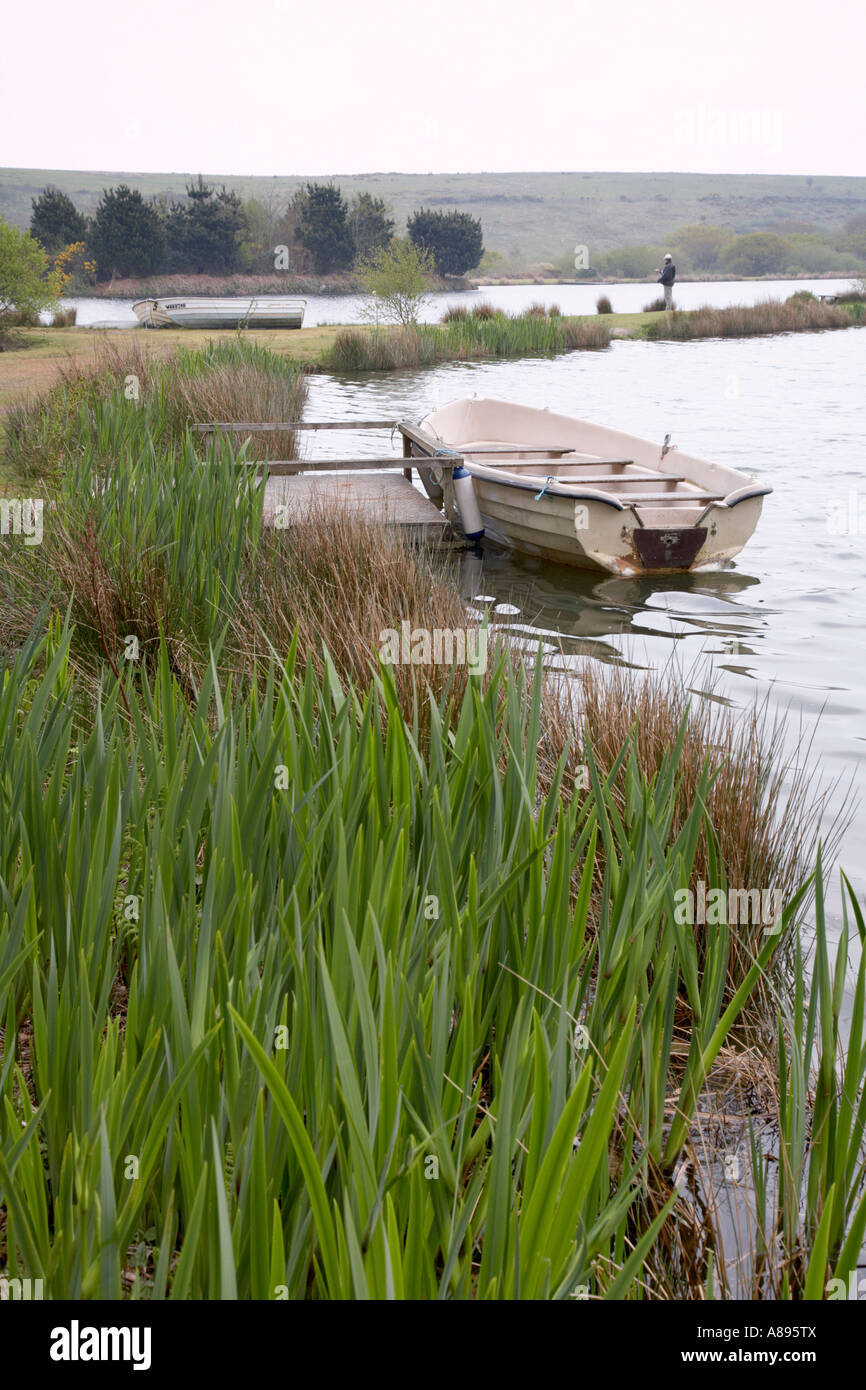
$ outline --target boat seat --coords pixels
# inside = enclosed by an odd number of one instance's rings
[[[478,441],[451,446],[452,451],[471,458],[476,456],[495,455],[505,458],[520,455],[541,455],[560,460],[567,459],[569,464],[578,467],[603,465],[620,467],[634,464],[635,460],[631,458],[619,458],[581,454],[569,446],[518,444],[499,444],[487,441]],[[519,466],[519,458],[516,465],[511,463],[504,466]]]
[[[510,455],[527,453],[531,454],[564,455],[573,452],[571,446],[560,446],[544,444],[503,444],[485,442],[476,444],[471,443],[453,447],[454,452],[460,452],[471,455],[478,454],[495,454]]]
[[[653,484],[658,482],[669,481],[676,484],[686,481],[685,475],[674,475],[659,473],[651,473],[641,474],[632,473],[628,474],[590,474],[556,477],[556,482],[567,483],[590,483],[595,484],[606,483],[620,485],[646,482]]]
[[[634,465],[636,461],[632,458],[592,455],[581,453],[577,451],[570,451],[567,455],[568,462],[576,466],[615,465],[615,466]]]
[[[705,491],[682,491],[678,492],[638,493],[630,494],[619,492],[610,494],[621,501],[640,505],[646,503],[661,501],[668,502],[672,500],[689,503],[704,503],[724,500],[724,494],[717,494]]]

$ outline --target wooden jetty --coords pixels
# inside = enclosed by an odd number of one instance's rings
[[[372,520],[403,528],[410,536],[438,545],[453,543],[456,515],[453,498],[452,470],[462,463],[462,456],[450,453],[435,462],[442,465],[443,511],[439,510],[426,495],[412,484],[411,437],[415,430],[407,422],[392,420],[344,420],[340,421],[212,422],[194,424],[191,429],[204,436],[228,433],[249,438],[255,434],[331,430],[402,430],[402,457],[391,456],[329,459],[245,460],[246,465],[266,473],[263,523],[281,528],[301,522],[333,506]]]

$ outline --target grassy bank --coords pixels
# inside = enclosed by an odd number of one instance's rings
[[[795,303],[770,301],[755,306],[677,311],[671,315],[655,312],[567,317],[556,313],[482,316],[470,313],[439,325],[424,324],[414,328],[326,325],[296,330],[255,331],[251,341],[308,369],[347,372],[395,369],[457,361],[558,353],[582,348],[603,349],[613,338],[684,339],[816,331],[864,325],[863,302],[824,305],[812,299]],[[239,341],[237,331],[167,329],[149,333],[133,330],[124,335],[74,326],[70,328],[16,330],[17,350],[0,353],[0,419],[27,394],[39,393],[66,372],[96,359],[105,340],[134,341],[142,359],[157,360],[182,348]]]
[[[4,420],[3,459],[9,469],[19,478],[42,477],[67,469],[85,457],[96,467],[120,460],[125,449],[136,445],[159,449],[181,442],[190,422],[218,419],[268,420],[300,418],[305,394],[303,369],[292,360],[269,352],[264,345],[235,337],[207,344],[204,348],[176,347],[166,359],[147,350],[146,339],[99,336],[86,358],[60,359],[53,384],[45,394],[10,405]],[[251,456],[263,456],[268,445],[279,448],[287,459],[294,456],[295,442],[291,433],[250,441]]]
[[[381,327],[370,330],[346,328],[338,332],[322,364],[336,372],[383,370],[435,365],[442,362],[549,354],[580,349],[602,349],[609,346],[611,335],[607,324],[597,319],[563,318],[560,314],[530,313],[512,317],[501,313],[480,314],[476,312],[459,317],[453,316],[441,325],[421,324],[413,328]]]
[[[50,1298],[817,1298],[856,1266],[866,1218],[863,1166],[866,954],[857,968],[853,1035],[840,1072],[839,1008],[850,935],[863,942],[866,928],[854,898],[835,964],[826,946],[821,870],[811,876],[820,808],[807,772],[785,792],[780,741],[762,713],[741,720],[719,703],[690,707],[680,680],[593,669],[564,687],[493,634],[485,673],[441,661],[391,666],[377,659],[383,629],[471,627],[450,564],[338,512],[281,533],[262,529],[262,489],[242,477],[231,440],[203,447],[184,427],[206,400],[228,420],[249,409],[250,382],[292,393],[299,412],[305,383],[294,366],[244,342],[162,366],[147,359],[139,401],[122,394],[128,359],[78,375],[78,410],[61,410],[63,385],[29,414],[25,434],[43,442],[26,461],[50,502],[41,546],[3,539],[0,699],[0,1185],[0,1276],[42,1278]],[[680,1181],[684,1162],[706,1174],[734,1145],[743,1149],[759,1213],[724,1247],[721,1220]],[[676,896],[700,881],[712,893],[745,883],[780,888],[780,908],[754,928],[683,921]],[[800,924],[806,916],[816,929],[812,1004],[805,1010]],[[776,1128],[778,1180],[770,1181],[761,1125]],[[709,1139],[705,1117],[723,1090],[726,1110]]]
[[[866,305],[861,301],[832,305],[822,303],[809,294],[791,296],[787,301],[766,300],[751,306],[735,306],[719,309],[709,307],[658,315],[642,331],[647,339],[690,340],[717,337],[743,337],[767,335],[786,332],[809,332],[846,328],[864,323]]]

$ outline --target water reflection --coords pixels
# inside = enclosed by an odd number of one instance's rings
[[[659,441],[671,429],[676,443],[689,452],[756,473],[773,487],[752,540],[731,568],[679,576],[619,578],[556,566],[485,543],[482,554],[465,557],[464,593],[472,604],[479,595],[515,606],[519,613],[495,615],[523,640],[529,628],[551,648],[547,659],[575,670],[586,657],[658,671],[675,659],[682,672],[711,667],[716,680],[714,697],[742,708],[765,696],[780,713],[789,711],[793,750],[800,741],[800,721],[820,720],[811,753],[819,778],[854,780],[848,804],[856,812],[839,856],[861,892],[866,894],[866,548],[863,533],[839,534],[828,525],[828,503],[845,502],[863,475],[863,330],[681,344],[617,343],[606,353],[574,353],[553,359],[451,364],[425,371],[369,375],[353,380],[318,375],[310,381],[310,418],[420,418],[431,408],[474,393],[562,411]],[[360,432],[316,436],[313,448],[318,456],[399,453],[399,441]]]
[[[476,604],[486,585],[491,606],[498,603],[497,625],[502,626],[502,601],[506,595],[520,618],[509,625],[516,630],[527,624],[565,657],[588,656],[618,664],[635,664],[621,648],[600,640],[612,636],[677,639],[704,633],[707,655],[742,659],[753,655],[767,628],[768,610],[745,602],[742,596],[760,584],[759,578],[729,569],[663,578],[623,578],[589,573],[514,554],[489,542],[462,557],[461,581],[464,594]],[[749,675],[748,663],[740,660],[726,668]],[[724,659],[715,664],[726,667]]]

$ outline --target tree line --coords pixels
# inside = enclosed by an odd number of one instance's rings
[[[124,183],[104,190],[92,217],[85,216],[65,193],[50,184],[33,199],[30,232],[51,258],[75,250],[76,269],[102,280],[184,272],[194,274],[269,273],[279,269],[320,275],[348,271],[395,241],[395,221],[383,200],[363,191],[348,201],[336,184],[308,182],[286,204],[276,199],[242,199],[227,187],[209,184],[200,176],[186,186],[184,199],[148,198]],[[478,264],[484,251],[481,222],[467,213],[420,208],[407,220],[407,242],[428,255],[437,274],[462,275]]]

